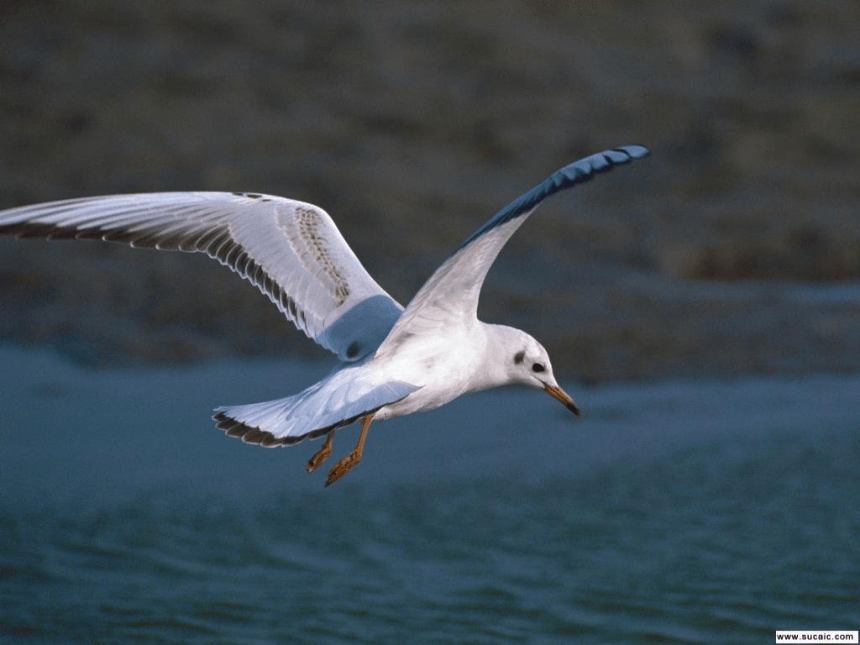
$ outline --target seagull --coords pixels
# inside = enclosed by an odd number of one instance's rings
[[[364,268],[328,214],[316,205],[272,195],[243,192],[162,192],[78,198],[0,210],[0,233],[23,238],[66,239],[98,239],[154,249],[205,253],[256,286],[300,330],[340,360],[331,374],[296,395],[267,402],[217,407],[212,418],[227,435],[266,447],[285,446],[327,436],[322,446],[307,462],[306,471],[315,471],[330,455],[336,430],[362,420],[357,446],[328,472],[326,487],[340,479],[362,459],[370,423],[435,409],[465,394],[515,383],[545,391],[578,417],[580,412],[572,397],[558,385],[546,349],[528,333],[511,327],[478,321],[477,310],[481,287],[490,268],[505,243],[544,199],[622,164],[647,156],[650,150],[640,145],[626,145],[588,156],[563,167],[506,206],[473,233],[428,279],[405,308],[383,290]]]

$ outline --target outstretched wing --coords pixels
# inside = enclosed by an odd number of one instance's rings
[[[481,287],[490,268],[502,248],[511,236],[544,199],[560,191],[590,180],[594,175],[650,154],[647,148],[636,145],[628,145],[591,155],[562,168],[505,207],[470,236],[449,259],[440,266],[415,295],[380,348],[380,352],[396,345],[404,334],[419,333],[423,329],[437,329],[444,324],[475,319]]]
[[[399,401],[420,388],[405,382],[392,380],[379,380],[373,372],[365,370],[366,364],[359,363],[345,367],[295,395],[277,400],[251,404],[219,407],[214,412],[213,418],[218,426],[230,436],[239,437],[246,443],[257,443],[267,447],[296,444],[306,438],[317,438],[335,429],[352,423],[363,416],[374,413],[384,406]]]
[[[404,309],[376,283],[360,263],[327,213],[314,205],[274,196],[249,193],[207,192],[176,192],[108,196],[66,200],[0,211],[0,233],[27,238],[100,239],[156,249],[206,253],[258,287],[300,330],[345,361],[357,360],[378,348]]]

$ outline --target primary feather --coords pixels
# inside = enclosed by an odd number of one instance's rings
[[[27,238],[66,239],[98,239],[157,249],[204,253],[230,268],[265,294],[300,330],[344,361],[355,361],[376,350],[404,309],[372,279],[348,245],[327,213],[317,206],[280,197],[250,193],[204,192],[176,192],[136,194],[73,199],[11,209],[0,213],[0,233]]]

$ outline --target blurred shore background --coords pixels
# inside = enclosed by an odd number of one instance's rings
[[[168,190],[234,190],[268,192],[318,204],[329,212],[371,274],[404,305],[437,265],[494,212],[559,167],[583,155],[630,142],[650,146],[653,156],[550,200],[511,242],[489,275],[479,313],[484,320],[526,328],[548,348],[560,376],[584,381],[858,370],[860,363],[860,6],[855,0],[814,3],[755,0],[722,3],[424,2],[327,3],[196,1],[140,3],[93,0],[86,2],[47,1],[4,3],[0,18],[0,208],[85,195]],[[325,357],[252,287],[205,257],[131,250],[108,244],[0,240],[0,244],[0,340],[32,346],[49,346],[87,366],[175,363],[234,356]]]
[[[479,313],[484,320],[522,327],[546,345],[560,380],[584,408],[581,422],[547,397],[511,387],[467,397],[433,412],[373,426],[364,460],[343,482],[324,490],[322,471],[307,477],[302,466],[319,443],[279,451],[250,448],[214,429],[208,417],[213,406],[266,400],[296,392],[324,374],[333,358],[297,332],[257,290],[205,256],[135,250],[111,244],[0,239],[0,641],[20,643],[313,643],[458,642],[747,644],[770,642],[776,629],[856,629],[860,490],[857,394],[860,387],[860,9],[857,0],[706,2],[375,2],[35,0],[0,4],[0,208],[85,195],[172,190],[261,191],[308,201],[326,208],[371,274],[404,305],[435,268],[498,209],[558,168],[584,155],[629,142],[647,145],[653,155],[550,199],[510,242],[489,274]],[[334,443],[338,458],[352,447],[356,430],[343,429]]]

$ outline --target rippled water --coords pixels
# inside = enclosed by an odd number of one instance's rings
[[[856,629],[860,623],[860,470],[860,415],[854,408],[860,377],[820,378],[789,382],[749,381],[731,384],[679,384],[575,390],[587,416],[577,423],[547,397],[514,389],[478,396],[430,414],[383,425],[369,437],[367,459],[342,482],[323,490],[323,475],[307,476],[300,466],[317,445],[268,452],[225,439],[200,419],[199,399],[234,390],[247,397],[280,368],[235,364],[182,372],[92,374],[32,354],[4,352],[16,368],[6,370],[5,416],[0,437],[0,641],[17,643],[96,642],[270,643],[412,642],[771,643],[776,629]],[[338,451],[349,450],[355,435],[343,432]]]

